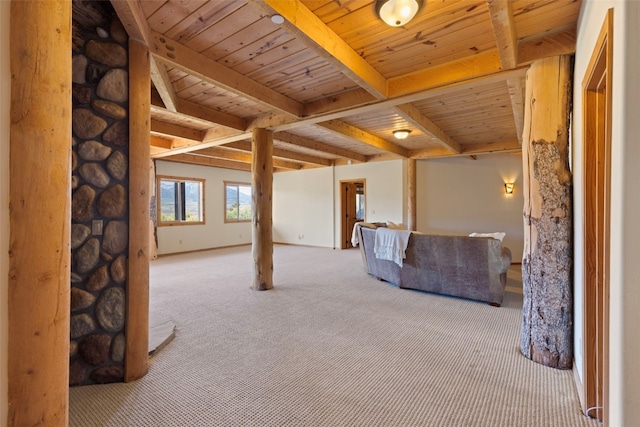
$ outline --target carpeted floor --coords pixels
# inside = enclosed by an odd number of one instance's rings
[[[71,388],[70,393],[70,425],[80,427],[103,426],[506,426],[598,426],[597,422],[584,417],[580,411],[571,371],[560,371],[538,365],[522,357],[518,350],[522,285],[517,276],[509,280],[504,307],[400,289],[366,275],[358,251],[276,245],[274,257],[274,290],[263,292],[250,291],[251,254],[249,246],[165,257],[151,263],[151,309],[171,318],[177,325],[175,339],[152,357],[149,375],[134,383]]]

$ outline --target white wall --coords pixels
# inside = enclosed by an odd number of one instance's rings
[[[389,161],[355,164],[335,167],[334,182],[334,220],[336,225],[334,232],[334,247],[340,247],[341,235],[341,208],[340,181],[359,179],[365,180],[365,222],[383,222],[390,221],[401,224],[406,216],[406,179],[404,162],[400,160]]]
[[[156,164],[156,174],[170,176],[205,179],[205,225],[182,225],[158,227],[158,255],[245,244],[251,243],[251,222],[233,223],[224,223],[224,180],[251,183],[251,174],[247,172],[170,162],[158,160]]]
[[[274,176],[274,242],[339,248],[341,239],[340,196],[340,181],[359,179],[366,181],[366,194],[365,201],[366,207],[365,220],[370,222],[387,221],[402,223],[405,215],[405,186],[404,161],[391,161],[377,162],[279,173]],[[300,234],[305,236],[299,239]]]
[[[274,174],[273,209],[273,240],[277,243],[299,244],[324,247],[333,247],[333,167],[313,169],[278,173]]]
[[[581,85],[601,27],[608,9],[614,8],[613,43],[613,69],[611,143],[611,202],[610,287],[609,372],[609,420],[611,426],[634,425],[640,417],[640,365],[637,361],[640,353],[640,337],[638,333],[640,321],[640,264],[637,259],[640,252],[640,224],[638,220],[640,212],[640,195],[637,184],[640,180],[640,170],[637,166],[640,162],[640,102],[640,85],[637,80],[640,69],[640,28],[640,3],[635,1],[592,0],[583,2],[579,23],[574,76],[573,153],[575,221],[575,305],[576,309],[575,330],[576,365],[581,376],[584,371],[582,349],[583,336],[582,295],[584,259],[583,253],[584,237],[580,231],[584,226],[584,163],[584,142],[582,116],[583,107]]]
[[[424,233],[451,235],[467,235],[473,232],[505,232],[506,236],[503,242],[512,251],[512,262],[521,262],[524,241],[522,179],[522,162],[520,153],[512,154],[495,154],[478,156],[476,160],[461,157],[425,160],[417,161],[417,230]],[[505,194],[504,185],[507,181],[515,183],[514,193],[510,195]]]
[[[5,424],[8,414],[8,394],[7,385],[8,370],[8,277],[9,263],[8,254],[9,230],[9,137],[10,115],[10,81],[9,44],[10,2],[0,1],[0,426]]]
[[[575,226],[575,347],[576,365],[582,377],[583,373],[582,341],[583,337],[582,321],[584,246],[583,220],[584,202],[583,158],[584,148],[581,84],[607,10],[614,8],[613,52],[612,129],[610,282],[609,414],[611,426],[634,426],[640,418],[640,365],[637,361],[640,350],[640,265],[637,258],[640,253],[640,194],[637,184],[640,180],[640,145],[638,141],[640,137],[640,84],[637,79],[640,72],[640,27],[640,1],[586,0],[583,4],[579,22],[574,77],[573,154]]]

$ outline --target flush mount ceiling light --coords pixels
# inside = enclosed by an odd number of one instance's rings
[[[271,21],[275,24],[279,24],[277,25],[284,23],[284,17],[283,17],[280,15],[276,14],[271,16]]]
[[[411,132],[410,130],[406,129],[400,129],[402,130],[397,130],[393,131],[393,135],[398,139],[406,139],[409,135]]]
[[[376,14],[389,26],[398,27],[406,24],[413,19],[416,14],[423,4],[423,0],[376,0],[375,7]]]

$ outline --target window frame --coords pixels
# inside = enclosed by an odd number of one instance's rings
[[[158,227],[182,225],[204,225],[206,221],[205,208],[205,184],[206,180],[201,178],[182,177],[165,175],[156,175],[156,199],[157,221],[157,225]],[[162,203],[161,182],[164,181],[171,181],[183,183],[192,182],[200,184],[200,200],[201,220],[197,221],[178,220],[168,221],[162,221]],[[186,208],[185,210],[185,216],[186,214]]]
[[[251,222],[253,217],[253,207],[251,204],[251,217],[248,219],[241,219],[238,211],[238,219],[228,219],[227,214],[227,187],[231,185],[231,186],[235,186],[240,187],[241,186],[246,187],[250,187],[252,192],[252,199],[253,197],[253,188],[251,183],[235,181],[223,181],[224,204],[223,205],[223,215],[224,223],[242,223]],[[239,188],[238,189],[238,195],[239,193]]]

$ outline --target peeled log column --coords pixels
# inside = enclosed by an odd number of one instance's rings
[[[252,223],[252,251],[254,263],[253,280],[252,286],[254,290],[268,290],[273,288],[273,251],[272,228],[272,194],[273,172],[273,143],[272,132],[262,129],[253,129],[252,150],[253,155],[252,164],[252,210],[253,214]]]
[[[568,55],[540,60],[533,63],[527,73],[525,119],[522,150],[524,183],[524,227],[525,241],[522,266],[524,302],[521,341],[521,351],[527,357],[539,363],[556,368],[571,368],[572,358],[572,312],[573,308],[572,285],[572,197],[571,174],[568,166],[568,140],[571,91],[571,59]]]
[[[71,137],[71,2],[61,0],[39,2],[17,1],[11,2],[11,32],[10,189],[10,217],[8,295],[8,413],[6,419],[0,419],[0,425],[61,427],[68,425],[68,401],[70,314]]]
[[[129,243],[128,272],[126,292],[127,309],[125,359],[125,381],[131,381],[140,378],[148,372],[149,296],[149,202],[150,115],[150,58],[148,48],[137,40],[129,39],[129,45],[129,95],[130,99],[129,110],[130,123],[129,138],[129,235]]]
[[[408,195],[407,206],[407,216],[408,220],[407,229],[411,231],[416,231],[417,224],[416,196],[416,159],[407,159],[407,191]]]

